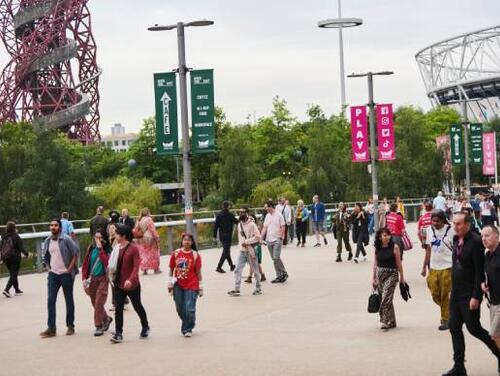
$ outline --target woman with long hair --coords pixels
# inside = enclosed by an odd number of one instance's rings
[[[195,326],[196,312],[196,304],[197,298],[203,296],[202,276],[201,269],[201,258],[198,252],[193,235],[189,233],[183,233],[181,237],[182,240],[181,247],[173,252],[170,257],[169,270],[170,281],[168,285],[168,290],[173,296],[176,306],[177,312],[182,322],[181,327],[181,333],[186,337],[191,337]]]
[[[110,325],[113,320],[106,312],[104,307],[107,299],[108,294],[109,284],[106,271],[110,254],[112,249],[110,245],[106,232],[102,230],[98,230],[94,235],[94,241],[88,248],[82,266],[82,278],[84,291],[90,297],[92,305],[94,308],[94,320],[95,328],[94,336],[102,336],[108,330]]]
[[[363,261],[367,261],[366,252],[364,246],[368,245],[369,241],[368,224],[368,218],[367,214],[363,209],[362,204],[356,203],[352,212],[350,221],[352,225],[352,233],[353,243],[356,244],[356,253],[354,258],[354,262],[358,263],[361,253],[363,256]]]
[[[1,249],[8,254],[5,259],[2,260],[9,271],[9,278],[3,293],[6,298],[10,298],[12,296],[10,293],[11,288],[14,287],[15,295],[17,296],[23,294],[23,291],[19,289],[18,276],[21,262],[22,254],[28,257],[28,252],[26,252],[21,237],[17,234],[16,225],[14,222],[10,221],[6,223],[6,231],[2,238],[0,245]]]
[[[372,276],[372,284],[373,288],[378,289],[381,300],[379,315],[380,315],[381,329],[386,330],[396,327],[396,318],[393,304],[394,292],[398,283],[398,276],[400,284],[405,284],[402,264],[400,254],[400,249],[398,245],[394,243],[390,232],[388,228],[384,227],[377,231],[375,237],[375,253]]]
[[[150,212],[148,208],[143,208],[140,213],[140,216],[134,228],[134,233],[135,241],[139,249],[141,260],[141,264],[140,268],[144,275],[146,275],[148,270],[154,270],[155,273],[160,273],[160,239]]]

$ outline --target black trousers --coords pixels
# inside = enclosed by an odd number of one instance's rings
[[[452,338],[455,364],[463,365],[465,360],[465,343],[462,329],[464,322],[470,334],[484,343],[491,351],[495,356],[499,357],[499,350],[496,344],[492,339],[487,331],[481,326],[480,319],[480,308],[471,312],[469,306],[470,298],[453,298],[450,302],[450,313],[449,328]]]
[[[9,271],[9,278],[7,284],[5,288],[5,291],[9,291],[13,286],[15,290],[15,292],[19,291],[18,278],[18,274],[19,272],[21,259],[18,257],[13,257],[11,258],[4,261],[4,262]]]
[[[298,242],[302,242],[302,244],[306,244],[305,243],[307,228],[307,221],[296,220],[296,233]]]
[[[140,319],[142,328],[149,328],[146,312],[142,304],[141,299],[141,286],[139,285],[135,290],[127,291],[123,290],[118,287],[114,287],[114,292],[116,301],[115,312],[115,329],[116,333],[123,333],[123,313],[125,300],[127,296],[129,297],[133,307]]]
[[[367,255],[365,250],[363,241],[359,239],[358,240],[356,244],[356,250],[355,257],[358,258],[360,254],[360,253],[364,256],[366,256]],[[360,238],[362,237],[360,236],[359,236]]]
[[[221,255],[217,268],[222,268],[223,264],[227,260],[230,267],[234,266],[233,262],[231,258],[230,250],[231,246],[231,240],[221,240],[223,247],[222,255]]]

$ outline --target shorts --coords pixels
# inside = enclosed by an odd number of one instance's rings
[[[500,337],[500,305],[491,305],[490,308],[490,336],[495,337]]]
[[[319,231],[320,232],[324,232],[324,221],[312,221],[312,226],[313,232]]]

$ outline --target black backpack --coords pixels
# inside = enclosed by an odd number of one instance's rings
[[[11,258],[11,257],[15,256],[16,252],[12,237],[8,236],[3,238],[0,244],[0,261],[4,261]]]

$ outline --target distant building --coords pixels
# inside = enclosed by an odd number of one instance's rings
[[[101,139],[101,143],[116,152],[124,152],[128,150],[133,143],[138,139],[138,134],[134,133],[125,133],[125,127],[119,123],[114,125],[111,129],[111,135],[103,135]]]

